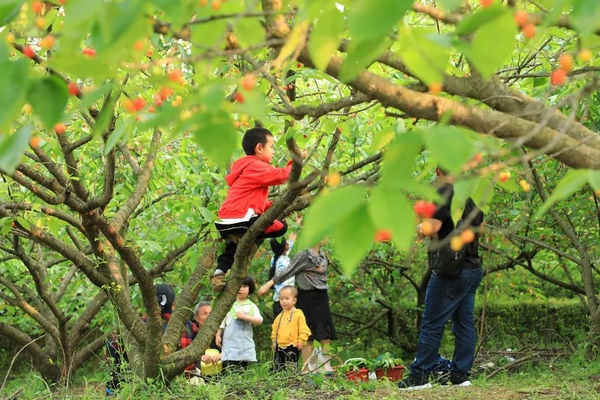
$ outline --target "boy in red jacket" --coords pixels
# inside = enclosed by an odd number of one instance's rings
[[[210,280],[214,291],[221,291],[225,285],[225,274],[232,266],[237,245],[228,237],[233,234],[243,235],[249,228],[272,204],[268,199],[269,186],[284,184],[288,179],[292,165],[291,159],[282,169],[270,165],[274,152],[274,137],[270,131],[262,127],[255,127],[248,130],[244,135],[242,142],[242,147],[246,155],[234,162],[231,168],[231,173],[226,176],[226,181],[229,187],[225,200],[218,212],[219,221],[215,223],[216,227],[220,234],[226,241],[225,251],[217,257],[217,268]],[[256,239],[278,237],[283,236],[287,229],[287,225],[284,221],[276,220]],[[301,155],[305,158],[305,152]]]

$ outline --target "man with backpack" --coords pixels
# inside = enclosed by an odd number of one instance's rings
[[[471,386],[468,375],[474,361],[476,341],[476,333],[473,315],[476,291],[482,281],[482,270],[478,250],[478,234],[470,235],[471,242],[465,243],[458,250],[455,239],[453,246],[449,245],[452,237],[472,228],[476,233],[483,222],[483,213],[478,210],[472,199],[467,199],[462,217],[455,228],[451,215],[451,208],[454,192],[452,176],[438,167],[435,172],[441,185],[438,191],[444,202],[437,204],[435,213],[432,218],[425,219],[417,228],[419,236],[432,238],[428,253],[428,258],[432,272],[426,292],[416,357],[410,367],[411,371],[407,378],[398,383],[400,389],[416,390],[432,387],[429,377],[439,356],[439,350],[446,323],[450,318],[453,324],[452,331],[455,337],[455,348],[449,371],[441,380],[444,384],[449,382],[458,386]],[[428,229],[422,230],[426,224]]]

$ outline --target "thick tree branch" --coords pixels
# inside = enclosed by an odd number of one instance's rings
[[[1,205],[8,210],[33,211],[39,211],[47,216],[56,218],[65,222],[71,226],[75,228],[82,233],[86,232],[84,228],[80,221],[76,219],[70,214],[64,212],[55,208],[43,206],[41,207],[34,206],[30,204],[22,202],[8,202]]]
[[[600,147],[596,148],[590,146],[588,142],[592,142],[596,139],[591,135],[584,141],[576,140],[554,130],[512,116],[459,103],[452,100],[427,94],[419,93],[394,84],[379,76],[367,71],[363,71],[349,84],[358,90],[380,101],[383,105],[394,107],[415,117],[435,121],[448,118],[449,123],[466,127],[478,132],[492,133],[498,137],[514,141],[523,141],[525,145],[535,149],[543,149],[545,153],[550,155],[570,166],[577,168],[600,168]],[[342,62],[342,58],[335,55],[326,70],[332,77],[339,78],[339,73]],[[313,65],[307,52],[303,51],[298,59],[308,65]]]
[[[60,345],[61,341],[60,334],[57,328],[36,309],[29,304],[29,302],[24,299],[20,292],[18,287],[12,282],[0,275],[0,283],[10,291],[14,297],[10,297],[0,292],[0,297],[4,299],[9,304],[22,310],[25,314],[30,316],[35,321],[49,334],[57,345]]]
[[[146,159],[138,175],[136,184],[131,194],[125,203],[120,207],[113,220],[116,230],[119,231],[135,210],[139,205],[145,194],[153,171],[155,158],[162,135],[159,129],[155,129],[152,138],[150,145],[146,154]]]

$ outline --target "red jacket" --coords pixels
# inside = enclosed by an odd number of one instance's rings
[[[234,162],[231,169],[231,173],[226,176],[226,181],[230,187],[224,202],[219,210],[218,215],[220,219],[224,219],[243,218],[251,207],[257,215],[263,214],[268,209],[272,202],[268,201],[268,192],[269,186],[279,185],[286,182],[291,172],[292,163],[290,160],[285,167],[281,168],[275,167],[261,160],[256,155],[249,155],[241,158]]]

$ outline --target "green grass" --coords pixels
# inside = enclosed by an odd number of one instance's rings
[[[388,382],[370,382],[357,384],[339,376],[329,378],[319,375],[301,376],[289,374],[272,375],[266,365],[256,365],[241,375],[227,376],[213,383],[199,386],[190,386],[185,378],[178,378],[168,387],[157,384],[149,384],[136,379],[125,385],[114,399],[177,399],[199,398],[211,400],[250,398],[281,400],[292,398],[297,399],[323,400],[332,398],[354,400],[363,400],[367,398],[390,399],[492,399],[496,400],[521,399],[568,399],[587,400],[597,399],[600,388],[600,362],[585,362],[579,354],[566,359],[541,360],[507,369],[487,380],[486,373],[479,373],[473,380],[473,387],[457,388],[437,386],[430,390],[414,392],[398,390],[395,384]],[[78,376],[70,387],[56,388],[49,387],[35,372],[30,371],[9,382],[0,394],[1,398],[8,397],[19,389],[19,399],[104,399],[105,371],[97,368],[86,371],[86,376]]]

